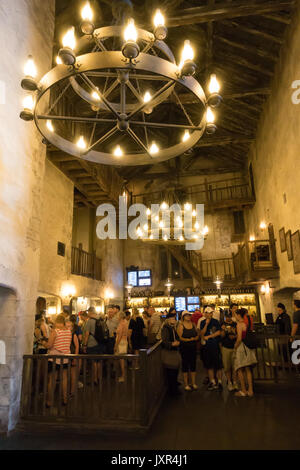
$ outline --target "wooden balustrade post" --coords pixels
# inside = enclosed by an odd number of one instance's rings
[[[148,396],[148,357],[147,350],[144,349],[139,351],[140,368],[141,386],[141,418],[140,416],[142,426],[147,426],[149,417]]]

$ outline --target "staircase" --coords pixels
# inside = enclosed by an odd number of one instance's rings
[[[191,276],[197,283],[201,287],[211,287],[211,283],[213,283],[218,276],[222,281],[224,283],[230,284],[232,281],[236,282],[236,275],[232,258],[212,259],[202,259],[201,253],[194,251],[187,251],[183,246],[166,245],[167,248],[171,254]]]

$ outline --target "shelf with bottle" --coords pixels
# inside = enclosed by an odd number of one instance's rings
[[[227,295],[220,295],[222,296],[214,295],[206,295],[202,297],[201,300],[202,305],[209,305],[214,304],[218,307],[227,308],[229,308],[230,301],[229,300],[229,296]]]
[[[244,307],[248,306],[252,307],[256,307],[256,301],[255,294],[252,294],[249,293],[245,294],[234,294],[230,295],[230,303],[234,303],[238,304],[238,306]]]
[[[149,306],[151,306],[155,308],[169,308],[174,306],[174,297],[162,296],[158,296],[160,297],[153,297],[149,298]]]
[[[139,298],[134,298],[126,299],[125,305],[127,309],[134,308],[138,308],[143,309],[148,306],[148,298],[146,297],[141,297]]]

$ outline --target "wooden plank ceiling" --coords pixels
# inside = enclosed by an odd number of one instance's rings
[[[294,4],[294,0],[255,0],[159,0],[123,0],[94,0],[90,2],[94,10],[96,27],[120,22],[118,7],[120,3],[133,4],[134,17],[137,25],[150,29],[153,12],[158,6],[167,16],[168,36],[166,41],[178,58],[184,39],[190,39],[196,48],[197,78],[205,89],[211,73],[216,73],[222,85],[223,104],[217,111],[217,122],[218,129],[216,135],[203,137],[190,152],[159,165],[128,167],[111,167],[89,163],[66,154],[48,145],[48,157],[75,183],[75,203],[79,206],[94,206],[104,201],[115,200],[126,183],[139,179],[161,178],[166,179],[189,175],[239,171],[245,168],[250,144],[254,140],[259,117],[264,103],[270,92],[272,79],[281,48],[285,38],[287,28],[292,19]],[[57,0],[56,11],[56,33],[54,49],[56,55],[62,33],[69,24],[80,24],[79,12],[82,5],[82,0]],[[175,118],[182,112],[175,95],[171,95],[167,101],[159,106],[159,117],[162,122],[169,122],[169,116]],[[190,94],[181,92],[180,99],[189,115],[196,121],[198,106]]]

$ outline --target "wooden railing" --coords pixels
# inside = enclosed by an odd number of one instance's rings
[[[136,194],[132,196],[132,203],[142,203],[147,205],[152,204],[161,204],[164,200],[170,205],[175,203],[182,204],[188,199],[189,202],[193,204],[204,204],[213,205],[223,202],[237,200],[254,202],[254,196],[249,181],[245,178],[239,177],[241,178],[234,178],[212,182],[208,182],[206,179],[203,184],[192,185],[187,188],[183,188],[178,190],[158,191],[147,193]]]
[[[73,274],[91,278],[95,280],[102,280],[102,261],[97,257],[95,253],[90,253],[85,251],[80,248],[72,247],[71,266],[71,273]]]
[[[192,265],[195,270],[197,270],[202,281],[214,281],[217,276],[223,281],[230,281],[235,279],[235,273],[233,259],[229,258],[211,259],[203,260],[201,253],[197,253],[196,251],[190,251],[182,250],[183,254],[187,259],[188,262]]]
[[[112,426],[129,427],[127,426],[147,427],[151,424],[163,398],[166,390],[163,367],[161,361],[161,346],[159,342],[149,350],[140,350],[139,356],[135,355],[114,356],[110,355],[67,355],[61,356],[39,355],[24,355],[23,378],[21,400],[21,422],[33,421],[40,423],[62,423],[70,426],[86,425],[90,424],[105,427]],[[120,360],[124,360],[125,366],[125,382],[119,382],[120,370]],[[98,384],[94,383],[93,369],[99,367],[100,379]],[[67,405],[62,404],[67,395]],[[64,370],[64,359],[67,363]],[[58,370],[55,372],[56,361]],[[64,395],[64,383],[66,393]]]
[[[292,356],[295,350],[291,348],[290,336],[286,335],[270,334],[265,332],[261,334],[258,333],[258,337],[261,345],[256,350],[257,364],[253,370],[254,380],[258,381],[261,380],[268,380],[276,382],[285,381],[297,376],[300,371],[300,366],[293,363]],[[300,340],[300,335],[294,338]]]

